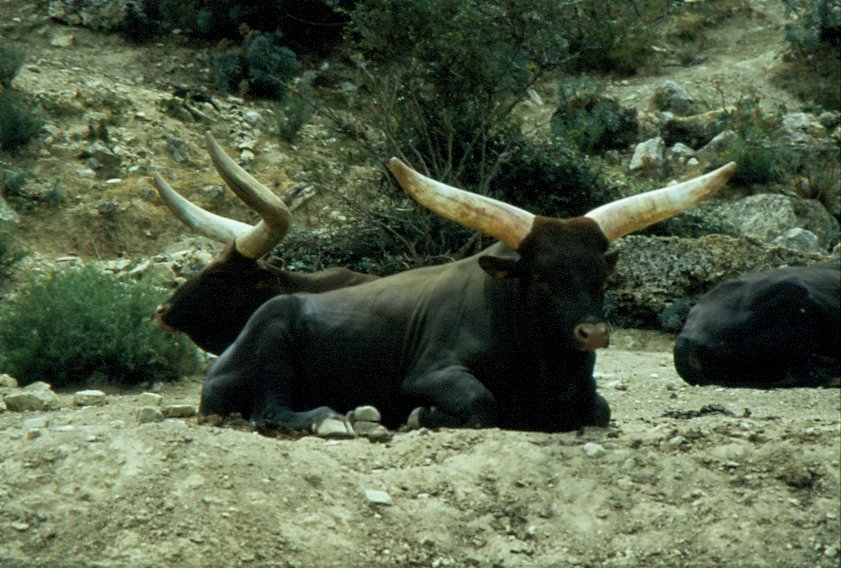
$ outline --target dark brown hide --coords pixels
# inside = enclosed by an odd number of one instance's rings
[[[181,285],[156,311],[156,319],[163,328],[187,334],[194,343],[204,350],[218,355],[222,353],[235,339],[253,313],[265,302],[274,296],[299,292],[318,293],[374,280],[377,276],[358,273],[342,268],[332,268],[314,273],[292,272],[279,268],[270,261],[251,259],[239,253],[231,242],[211,264]]]
[[[423,176],[394,157],[388,166],[411,197],[441,216],[480,230],[502,241],[478,254],[443,266],[412,270],[361,285],[317,294],[295,294],[275,297],[259,308],[236,340],[210,370],[202,392],[201,415],[240,413],[258,427],[311,431],[342,417],[342,413],[364,403],[380,407],[385,426],[401,425],[411,410],[419,425],[461,427],[493,426],[554,432],[609,424],[610,406],[597,392],[593,375],[595,349],[608,345],[608,327],[602,314],[603,286],[616,258],[606,252],[611,240],[673,215],[707,197],[726,183],[736,166],[731,163],[702,177],[605,205],[581,217],[566,220],[540,217],[505,203],[448,186]]]
[[[540,219],[517,252],[501,242],[474,256],[455,263],[408,271],[355,287],[318,294],[278,296],[261,307],[232,346],[211,369],[202,394],[201,408],[203,415],[239,413],[262,426],[274,424],[291,429],[310,429],[315,423],[361,404],[373,404],[381,409],[385,425],[398,426],[415,406],[424,406],[419,419],[424,426],[501,426],[533,430],[562,431],[588,424],[607,425],[610,407],[597,393],[592,374],[595,358],[592,348],[608,341],[601,306],[605,280],[614,260],[604,254],[608,243],[593,220],[579,218],[570,220]],[[602,340],[582,338],[580,324],[592,325]]]

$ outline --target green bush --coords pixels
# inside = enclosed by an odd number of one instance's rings
[[[245,65],[248,70],[250,89],[254,94],[275,98],[281,97],[286,91],[298,68],[298,63],[295,53],[288,48],[277,44],[280,37],[272,34],[260,34],[247,44],[244,55]]]
[[[598,86],[595,82],[570,78],[562,84],[557,110],[551,118],[553,133],[566,140],[585,153],[601,153],[609,149],[625,148],[637,138],[638,126],[635,109],[625,109],[612,99],[600,95]]]
[[[152,317],[156,305],[165,297],[166,293],[148,283],[126,280],[104,273],[93,267],[83,267],[54,272],[29,282],[18,295],[0,305],[0,369],[18,378],[22,384],[43,380],[57,387],[82,383],[93,375],[104,375],[115,382],[127,385],[153,380],[172,379],[196,371],[198,362],[196,348],[182,337],[166,333],[158,328]]]
[[[786,24],[785,29],[786,39],[797,52],[806,52],[814,50],[823,45],[833,48],[837,57],[837,50],[841,48],[841,2],[837,0],[781,0],[786,9],[786,15],[797,15],[796,22]]]
[[[490,2],[451,2],[447,0],[370,0],[359,4],[352,13],[351,29],[355,49],[383,69],[368,77],[376,108],[375,126],[386,138],[385,153],[405,156],[416,163],[423,163],[433,177],[446,182],[458,180],[464,185],[483,190],[501,158],[490,147],[498,131],[511,125],[513,109],[540,77],[552,69],[559,69],[566,60],[566,39],[557,31],[561,14],[554,0],[497,0]]]
[[[212,40],[224,39],[237,40],[242,36],[243,30],[254,30],[260,32],[280,32],[293,50],[319,57],[324,57],[343,40],[344,25],[348,20],[348,12],[356,2],[352,0],[309,0],[305,2],[292,1],[238,0],[145,0],[130,4],[122,29],[130,39],[143,40],[160,31],[177,28],[190,35]]]
[[[0,230],[0,287],[10,278],[14,271],[15,266],[25,255],[15,244],[12,236],[5,231]]]
[[[775,70],[774,75],[775,82],[808,103],[826,109],[841,111],[841,65],[838,54],[841,49],[841,2],[837,0],[782,0],[786,6],[788,15],[796,15],[795,21],[786,25],[785,34],[791,48],[786,61]]]
[[[9,43],[0,45],[0,86],[7,89],[11,87],[11,83],[19,71],[25,59],[25,55],[24,51]]]
[[[790,163],[796,158],[788,146],[779,142],[775,137],[780,125],[781,113],[771,114],[762,110],[758,96],[749,96],[739,100],[732,111],[728,112],[724,119],[726,126],[735,131],[736,135],[728,144],[722,157],[724,161],[735,161],[739,167],[729,180],[729,184],[745,186],[778,182],[785,178],[787,166],[795,166]]]
[[[281,98],[286,92],[298,68],[298,63],[295,53],[288,48],[278,44],[280,36],[276,34],[252,34],[244,41],[244,47],[228,47],[226,43],[218,50],[211,54],[210,64],[214,82],[219,88],[234,92],[238,91],[271,98]]]
[[[617,189],[609,184],[605,178],[594,169],[588,158],[561,138],[551,138],[547,140],[535,140],[511,132],[507,138],[510,155],[491,184],[491,195],[540,215],[562,217],[578,216],[618,197]]]
[[[288,92],[284,99],[282,110],[277,122],[278,133],[281,140],[290,144],[295,142],[301,129],[311,117],[313,113],[313,104],[298,93]]]
[[[15,151],[29,142],[41,128],[43,123],[39,113],[33,109],[30,103],[17,92],[7,89],[0,91],[0,150],[10,152]]]
[[[566,67],[569,72],[610,72],[625,75],[633,74],[648,61],[653,52],[651,46],[657,39],[655,24],[669,14],[672,3],[667,0],[634,0],[619,2],[608,2],[601,0],[565,0],[557,2],[562,13],[559,30],[569,42],[569,53],[573,56]]]
[[[392,155],[400,156],[431,177],[478,193],[502,199],[543,215],[580,214],[588,204],[601,204],[604,185],[581,155],[566,141],[539,142],[523,134],[515,111],[534,85],[549,72],[562,70],[569,60],[564,30],[568,4],[551,0],[495,0],[488,2],[451,2],[447,0],[370,0],[358,4],[351,16],[350,34],[361,74],[356,79],[376,113],[368,116],[361,112],[353,116],[359,123],[348,125],[348,119],[327,113],[344,133],[356,137],[380,164]],[[423,265],[472,254],[490,241],[474,232],[442,219],[409,202],[400,188],[386,182],[375,196],[359,203],[359,230],[345,230],[334,255],[304,244],[305,250],[286,256],[307,262],[343,264],[381,274],[411,266]],[[358,258],[347,258],[344,251],[359,251]],[[378,203],[374,208],[361,203]]]

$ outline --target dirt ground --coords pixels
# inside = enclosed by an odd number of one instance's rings
[[[197,424],[194,417],[139,424],[140,392],[110,392],[104,406],[74,407],[72,393],[59,393],[60,409],[34,412],[0,412],[0,566],[198,566],[267,565],[290,566],[658,566],[841,567],[841,431],[841,393],[836,389],[753,390],[686,386],[672,368],[670,335],[617,329],[612,346],[598,355],[598,382],[614,413],[611,428],[564,434],[535,434],[494,429],[398,432],[388,441],[270,438],[243,431]],[[174,83],[207,84],[203,62],[182,38],[167,38],[143,46],[45,20],[46,2],[0,1],[0,40],[23,44],[30,55],[14,86],[37,97],[58,132],[0,166],[29,171],[28,190],[45,194],[61,180],[65,202],[57,209],[36,200],[32,211],[21,213],[18,225],[29,249],[47,260],[69,254],[88,258],[143,257],[176,246],[182,232],[150,191],[149,172],[161,169],[175,186],[206,206],[212,202],[199,188],[217,182],[200,147],[205,124],[186,124],[164,111]],[[655,86],[671,77],[703,100],[716,105],[724,92],[728,103],[750,88],[758,90],[769,105],[798,103],[770,83],[769,74],[784,49],[780,2],[733,2],[733,6],[751,5],[706,30],[705,51],[696,66],[663,65],[651,74],[611,82],[606,88],[625,103],[645,107]],[[247,130],[259,143],[249,170],[272,186],[287,187],[300,170],[326,163],[317,175],[325,186],[350,174],[350,184],[370,183],[370,170],[343,159],[349,151],[317,125],[307,125],[297,147],[280,144],[264,127]],[[122,148],[123,175],[118,181],[77,176],[89,123],[108,122],[112,145]],[[270,104],[219,96],[221,118],[210,127],[230,148],[245,111],[255,108],[270,117]],[[159,385],[164,404],[197,404],[201,376]],[[165,148],[167,133],[187,142],[192,157],[188,163],[175,163]],[[216,204],[224,214],[244,214],[228,201]],[[105,201],[116,203],[116,216],[102,217]]]
[[[451,430],[398,433],[389,441],[266,438],[253,433],[197,424],[194,418],[137,424],[138,393],[111,394],[102,407],[72,407],[72,394],[60,394],[61,408],[50,412],[0,413],[0,565],[65,566],[257,565],[302,566],[839,566],[839,391],[835,389],[740,390],[684,385],[671,366],[670,337],[656,333],[619,331],[614,345],[598,356],[599,383],[614,412],[612,427],[579,433],[543,434],[496,430]],[[202,381],[200,377],[162,385],[163,404],[195,404]],[[366,491],[386,491],[391,504],[380,504]]]

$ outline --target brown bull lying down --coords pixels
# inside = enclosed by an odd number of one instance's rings
[[[173,190],[159,175],[155,174],[155,185],[163,200],[176,217],[192,229],[210,238],[228,244],[211,264],[181,285],[156,311],[156,320],[165,329],[184,332],[203,350],[219,355],[233,342],[251,315],[267,300],[278,295],[299,292],[317,293],[370,281],[380,277],[355,272],[342,268],[332,268],[311,274],[282,270],[282,260],[262,260],[287,234],[291,225],[291,213],[282,200],[246,172],[224,153],[209,133],[206,139],[211,160],[224,181],[241,200],[260,214],[262,220],[254,226],[210,213],[193,204]]]
[[[596,349],[608,346],[608,327],[601,313],[605,279],[616,258],[606,250],[613,240],[683,211],[722,187],[735,169],[732,163],[700,178],[605,205],[581,217],[562,219],[535,216],[516,207],[441,184],[392,159],[390,168],[405,190],[424,206],[441,215],[501,240],[478,254],[453,263],[407,271],[369,283],[319,294],[292,294],[272,298],[253,315],[238,338],[209,371],[201,396],[201,416],[240,414],[258,427],[321,432],[343,426],[341,412],[369,403],[382,410],[383,425],[398,427],[415,406],[418,425],[462,427],[492,426],[539,431],[566,431],[586,425],[607,426],[611,414],[607,402],[597,393],[593,373]]]

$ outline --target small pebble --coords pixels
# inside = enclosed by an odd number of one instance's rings
[[[138,409],[136,414],[137,422],[140,424],[162,421],[163,419],[163,414],[159,408],[152,406],[145,406]]]
[[[606,450],[602,445],[591,442],[583,444],[583,449],[588,457],[596,457],[602,455],[606,453]]]
[[[387,492],[379,490],[365,490],[364,494],[365,498],[369,503],[377,505],[392,505],[392,500],[390,496]]]
[[[141,406],[152,406],[157,407],[161,405],[163,397],[159,394],[150,392],[144,392],[138,396],[137,403]]]
[[[74,394],[74,402],[76,406],[91,406],[103,404],[105,402],[106,396],[104,392],[100,390],[85,390],[83,391],[79,391]]]

